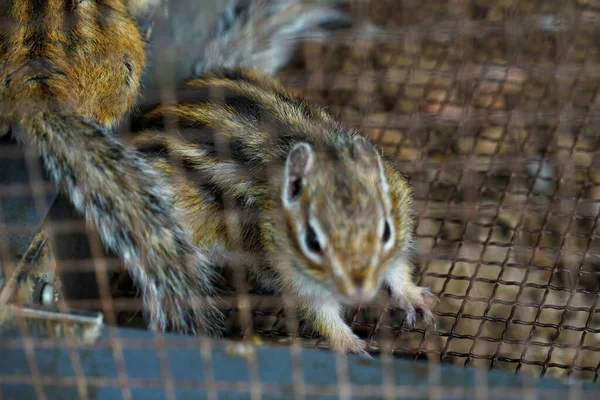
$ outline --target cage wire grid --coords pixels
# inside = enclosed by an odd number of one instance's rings
[[[593,0],[506,0],[347,1],[351,14],[359,21],[374,23],[382,30],[332,34],[325,40],[306,40],[293,63],[278,76],[285,86],[325,107],[349,126],[361,128],[410,179],[416,195],[418,253],[414,260],[419,285],[430,287],[441,300],[435,308],[437,327],[406,327],[402,310],[391,308],[385,292],[374,304],[347,312],[353,330],[368,341],[370,351],[381,356],[382,383],[355,385],[347,375],[348,359],[335,355],[337,383],[307,384],[300,347],[328,347],[297,319],[288,299],[254,292],[239,271],[232,267],[222,306],[228,311],[229,339],[290,344],[294,395],[327,394],[341,397],[381,395],[389,399],[412,388],[394,384],[391,358],[429,359],[428,375],[433,383],[425,393],[435,398],[453,394],[451,385],[440,386],[440,362],[487,370],[498,369],[534,376],[547,376],[596,382],[600,371],[599,254],[600,176],[596,154],[600,145],[600,3]],[[44,177],[36,154],[5,140],[0,147],[1,158],[11,164],[0,180],[0,256],[4,286],[0,302],[16,301],[7,289],[19,286],[17,300],[41,297],[39,285],[47,280],[56,284],[53,300],[62,313],[72,309],[101,310],[108,325],[144,327],[136,294],[119,261],[106,255],[96,233],[73,214],[46,219],[41,228],[38,224],[53,204],[54,188]],[[134,398],[132,387],[164,384],[166,398],[175,398],[175,388],[193,384],[206,387],[211,399],[221,390],[239,390],[259,399],[264,392],[284,389],[261,381],[257,360],[248,358],[249,383],[218,379],[213,363],[220,344],[200,338],[166,337],[127,338],[110,329],[94,346],[109,349],[115,361],[119,391],[123,399]],[[73,375],[62,377],[40,375],[35,348],[53,349],[57,342],[28,335],[28,327],[21,321],[23,340],[8,340],[3,346],[22,349],[27,356],[30,378],[0,374],[3,383],[31,383],[38,398],[46,398],[45,384],[74,387],[81,398],[91,398],[90,387],[112,386],[114,380],[87,374],[74,333],[66,329],[63,334]],[[166,17],[159,14],[152,40],[154,92],[145,94],[140,101],[176,102],[176,53]],[[172,378],[167,346],[199,349],[204,377],[201,383]],[[157,378],[133,378],[125,362],[127,350],[156,346],[161,375]],[[97,291],[95,295],[64,297],[60,280],[70,272],[87,276],[63,283]],[[64,257],[65,242],[68,248],[86,246],[87,257]],[[478,398],[493,397],[493,389],[475,389],[470,394]],[[27,265],[36,279],[18,279]],[[235,215],[231,215],[232,231],[236,232]],[[490,379],[478,370],[478,379]]]

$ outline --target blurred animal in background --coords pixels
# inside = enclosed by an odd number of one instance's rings
[[[74,205],[97,229],[105,246],[122,258],[142,291],[151,327],[157,330],[171,329],[194,333],[202,328],[211,334],[217,334],[222,322],[222,316],[208,297],[213,294],[212,269],[206,258],[193,243],[190,233],[183,228],[173,204],[173,194],[162,174],[115,135],[112,129],[132,107],[139,90],[140,75],[146,63],[145,40],[133,16],[141,17],[160,5],[158,0],[43,1],[5,0],[0,7],[0,134],[11,133],[25,145],[35,150],[42,158],[46,171],[68,196]]]

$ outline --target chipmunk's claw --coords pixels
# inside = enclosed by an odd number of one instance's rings
[[[347,354],[350,353],[365,356],[369,356],[369,354],[366,350],[367,346],[366,342],[357,336],[353,334],[345,337],[341,340],[330,341],[329,344],[331,349],[334,351]]]
[[[422,309],[421,311],[423,314],[423,320],[426,324],[432,326],[435,330],[436,326],[436,322],[435,317],[433,313],[430,309],[426,308],[428,309]]]
[[[431,307],[435,307],[435,305],[439,302],[439,298],[431,292],[429,288],[422,288],[421,293],[422,298],[423,302],[417,306],[417,309],[420,310],[423,316],[423,321],[428,325],[432,326],[436,329],[436,322],[435,317],[432,311],[431,312]]]
[[[348,350],[350,352],[359,355],[365,356],[369,356],[369,354],[366,349],[367,345],[366,342],[358,338],[354,338],[356,339],[354,343]]]
[[[365,357],[371,359],[373,358],[368,352],[366,349],[367,348],[367,344],[364,340],[360,340],[361,344],[359,346],[352,349],[348,350],[350,353]]]
[[[415,308],[411,305],[406,307],[405,310],[406,315],[405,318],[406,323],[409,327],[414,328],[416,325],[416,312]]]
[[[416,326],[417,314],[418,310],[422,315],[422,319],[426,324],[435,326],[435,317],[431,309],[432,303],[436,304],[439,300],[428,288],[416,287],[416,290],[412,291],[408,294],[397,299],[400,306],[405,310],[406,314],[405,320],[408,326],[413,328]]]
[[[368,359],[373,359],[373,356],[365,350],[363,350],[361,351],[354,354],[356,354],[364,357]]]

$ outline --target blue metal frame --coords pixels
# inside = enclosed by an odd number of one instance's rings
[[[351,393],[351,399],[370,399],[383,398],[384,379],[383,368],[391,372],[396,398],[428,398],[434,388],[441,399],[478,398],[476,394],[487,393],[487,398],[517,399],[524,398],[526,391],[546,400],[552,398],[562,399],[576,389],[580,399],[600,398],[600,385],[589,382],[579,383],[574,387],[554,379],[534,379],[525,374],[514,374],[497,371],[488,371],[449,365],[436,365],[425,362],[396,359],[385,365],[379,360],[350,355],[347,359],[347,382],[364,393]],[[171,334],[154,336],[149,331],[111,327],[105,329],[95,346],[76,346],[84,376],[109,379],[114,379],[114,384],[88,385],[89,398],[100,400],[122,400],[122,393],[117,381],[118,371],[111,345],[115,336],[126,340],[123,350],[124,363],[129,386],[134,399],[147,400],[167,399],[160,361],[161,347],[152,344],[163,340],[168,362],[168,373],[173,380],[175,399],[207,399],[206,376],[201,348],[202,339],[186,337]],[[251,399],[248,389],[252,376],[262,385],[262,399],[294,399],[291,347],[265,345],[256,347],[255,364],[244,358],[230,355],[224,346],[232,342],[207,341],[211,346],[211,364],[214,381],[221,383],[217,391],[219,399]],[[0,335],[0,398],[24,400],[37,398],[32,384],[14,383],[29,379],[31,374],[24,349],[18,345],[23,338],[14,330]],[[303,375],[303,382],[319,389],[306,394],[306,400],[342,399],[337,392],[342,385],[338,385],[336,354],[326,351],[311,349],[300,349],[298,353]],[[68,384],[53,384],[51,379],[75,377],[67,345],[56,346],[34,346],[35,361],[40,375],[49,378],[44,382],[43,389],[47,399],[79,399],[76,387]],[[136,382],[152,381],[153,387],[135,387]]]

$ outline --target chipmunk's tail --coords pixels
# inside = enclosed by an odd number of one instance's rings
[[[48,101],[21,107],[15,113],[19,136],[39,151],[47,170],[54,181],[62,186],[76,208],[95,225],[105,246],[122,258],[136,283],[143,293],[143,298],[151,329],[160,331],[169,330],[194,334],[200,332],[217,337],[223,327],[223,317],[210,298],[214,294],[213,273],[214,269],[192,241],[189,233],[179,224],[172,201],[173,193],[160,174],[107,129],[96,126],[70,112],[66,108]]]
[[[314,38],[325,35],[327,31],[333,28],[349,28],[353,25],[350,17],[340,7],[340,1],[306,0],[230,0],[227,8],[220,15],[216,26],[208,35],[204,45],[202,57],[195,65],[194,75],[199,76],[218,68],[255,68],[266,74],[274,74],[290,60],[293,50],[300,40],[309,36]]]

